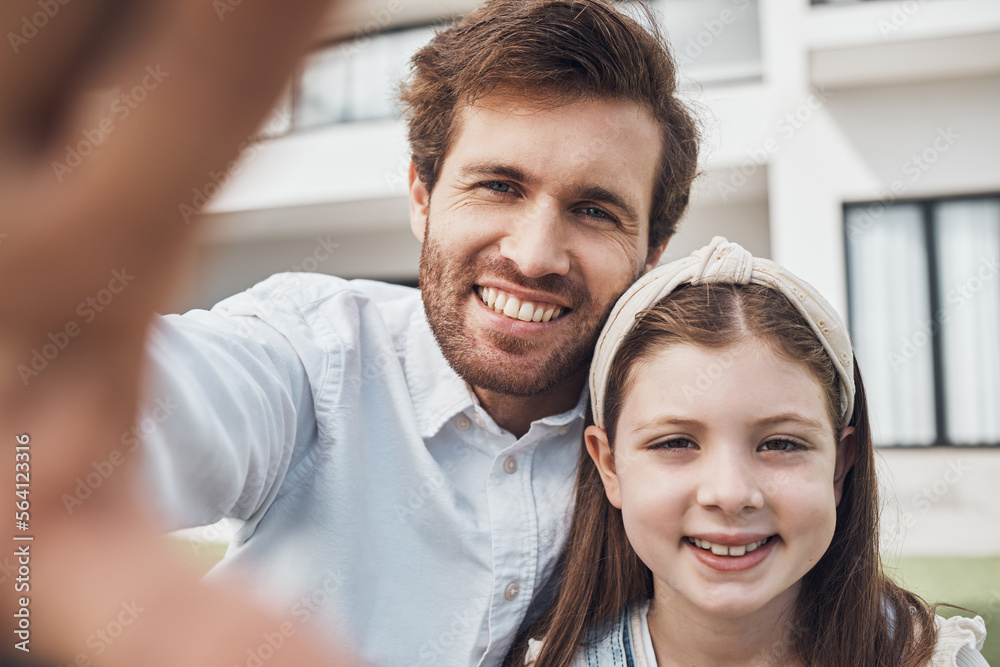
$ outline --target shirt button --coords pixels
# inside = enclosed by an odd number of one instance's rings
[[[519,589],[517,582],[511,582],[506,586],[504,596],[509,601],[514,599],[518,595]]]
[[[569,429],[570,428],[566,425],[561,426],[558,431],[559,435],[564,435],[568,433]]]
[[[515,456],[508,456],[503,463],[503,467],[506,473],[513,474],[517,469],[517,462]]]
[[[484,427],[485,425],[485,421],[478,413],[474,415],[474,420],[476,424],[480,427]]]
[[[460,416],[457,420],[456,424],[458,428],[463,431],[467,430],[470,426],[470,420],[464,416]]]

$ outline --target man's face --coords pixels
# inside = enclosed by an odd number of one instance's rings
[[[495,393],[526,397],[547,391],[586,368],[605,317],[620,294],[646,269],[653,267],[661,252],[649,253],[648,238],[652,193],[661,145],[658,126],[648,111],[630,102],[581,100],[554,109],[511,97],[492,96],[458,113],[459,131],[445,159],[431,197],[418,179],[411,186],[411,224],[423,243],[420,278],[428,320],[447,360],[468,383]]]

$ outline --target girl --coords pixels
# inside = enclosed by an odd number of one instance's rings
[[[919,597],[895,585],[881,570],[878,551],[876,479],[865,395],[845,326],[830,305],[809,286],[768,260],[756,259],[739,246],[718,238],[691,256],[648,273],[618,301],[596,347],[590,382],[594,425],[587,428],[577,485],[576,504],[558,597],[527,633],[531,640],[516,647],[509,662],[537,667],[771,665],[860,667],[877,666],[982,666],[983,619],[938,618]]]

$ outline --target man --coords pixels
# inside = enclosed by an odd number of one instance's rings
[[[661,41],[613,7],[598,0],[494,0],[439,34],[414,57],[415,72],[403,91],[413,153],[410,181],[410,225],[422,241],[421,290],[313,275],[278,275],[212,309],[161,320],[149,342],[155,380],[148,395],[176,406],[149,440],[150,468],[164,511],[178,526],[209,523],[227,515],[245,521],[214,578],[238,581],[283,618],[340,634],[366,658],[383,665],[493,665],[501,662],[525,617],[537,611],[565,538],[586,407],[585,378],[592,349],[606,314],[627,285],[656,264],[685,206],[696,163],[697,137],[691,118],[674,95],[674,66]]]

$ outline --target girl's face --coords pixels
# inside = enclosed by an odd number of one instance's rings
[[[656,601],[679,611],[696,609],[732,619],[764,609],[783,610],[795,600],[799,579],[817,563],[831,543],[844,477],[854,460],[853,428],[837,434],[829,418],[824,391],[804,365],[788,360],[757,340],[720,349],[678,344],[654,353],[634,368],[634,383],[625,399],[617,427],[613,454],[603,431],[593,426],[587,430],[587,446],[602,475],[609,501],[622,510],[625,529],[635,550],[654,575]]]

